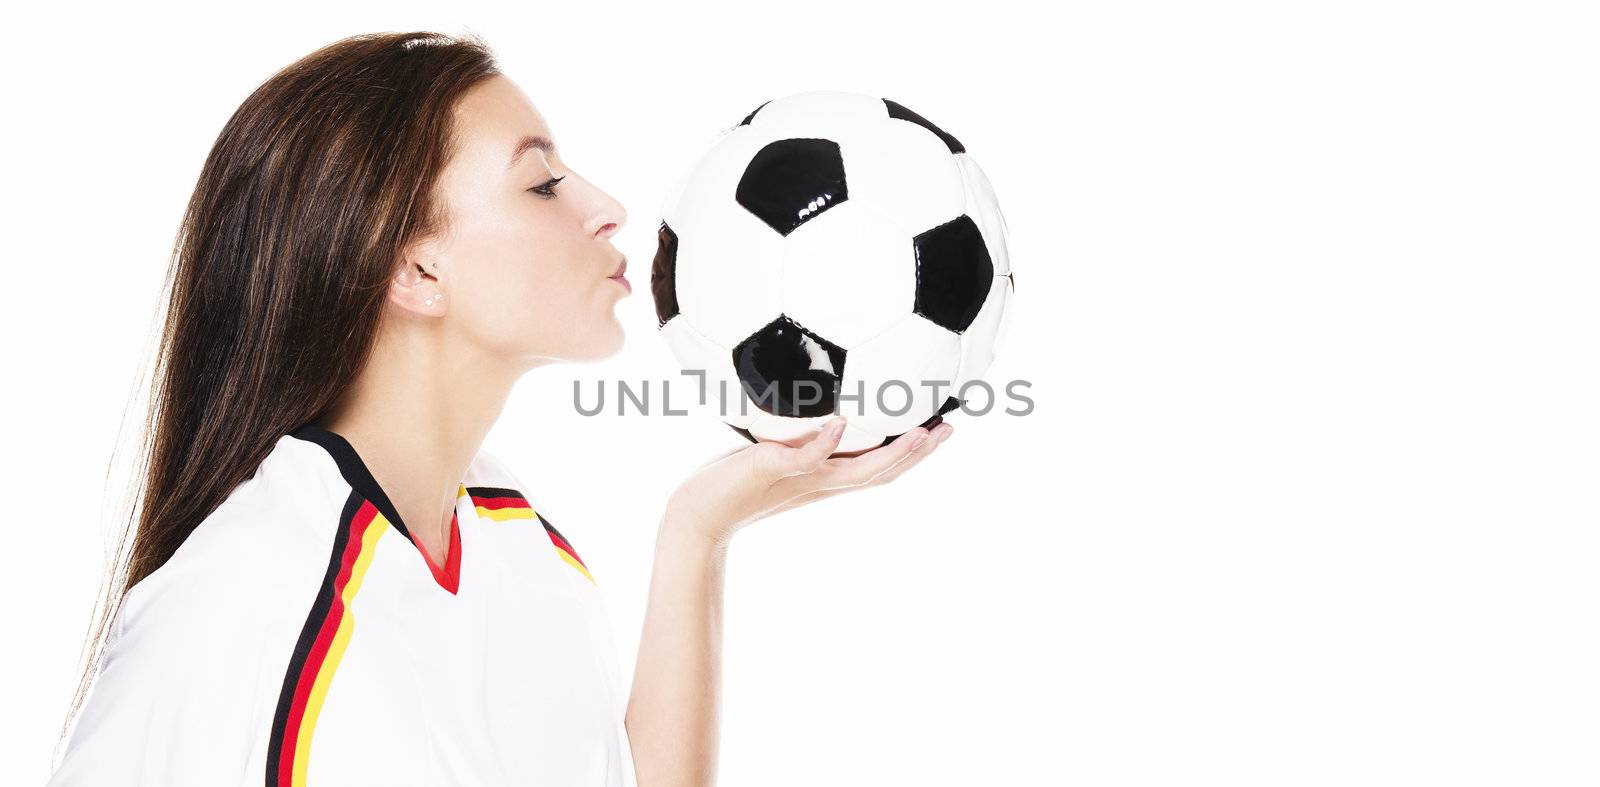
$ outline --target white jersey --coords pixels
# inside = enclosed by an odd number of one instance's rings
[[[170,560],[130,590],[111,628],[104,660],[50,785],[246,785],[335,787],[425,785],[633,785],[634,775],[622,717],[625,701],[606,613],[590,572],[573,547],[529,501],[518,478],[486,451],[474,458],[459,486],[449,558],[438,567],[414,544],[387,497],[347,440],[325,429],[308,425],[280,438],[260,468],[191,534]]]

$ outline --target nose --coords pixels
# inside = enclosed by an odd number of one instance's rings
[[[597,198],[597,209],[590,221],[590,232],[598,238],[610,238],[626,223],[627,215],[625,208],[616,200],[602,190],[596,189]]]

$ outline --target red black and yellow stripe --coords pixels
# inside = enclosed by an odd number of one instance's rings
[[[468,492],[472,497],[479,517],[496,521],[525,520],[536,520],[541,523],[561,559],[594,583],[594,578],[571,544],[541,515],[534,510],[524,496],[515,489],[491,487],[469,487]]]
[[[347,646],[355,623],[351,608],[381,537],[391,528],[390,522],[374,505],[353,490],[343,510],[326,576],[301,633],[286,674],[274,720],[266,771],[267,787],[305,787],[306,775],[313,734],[329,685]]]

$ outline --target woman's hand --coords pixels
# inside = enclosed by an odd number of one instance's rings
[[[801,505],[855,489],[884,484],[896,478],[931,454],[954,430],[949,423],[937,423],[930,429],[917,426],[886,445],[853,456],[829,458],[839,444],[846,423],[842,416],[828,421],[816,435],[788,442],[763,441],[718,459],[695,472],[670,497],[665,518],[719,544],[726,541],[739,529],[752,522]]]

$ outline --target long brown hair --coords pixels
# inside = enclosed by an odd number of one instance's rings
[[[429,195],[451,153],[453,106],[470,87],[499,72],[490,49],[479,38],[418,32],[362,35],[337,41],[288,66],[263,83],[235,111],[211,148],[183,218],[166,278],[165,317],[151,368],[135,485],[85,651],[84,670],[63,731],[69,728],[93,681],[111,622],[131,587],[163,565],[192,531],[256,470],[280,436],[323,415],[338,399],[370,353],[387,286],[408,244],[441,230],[449,216]]]

